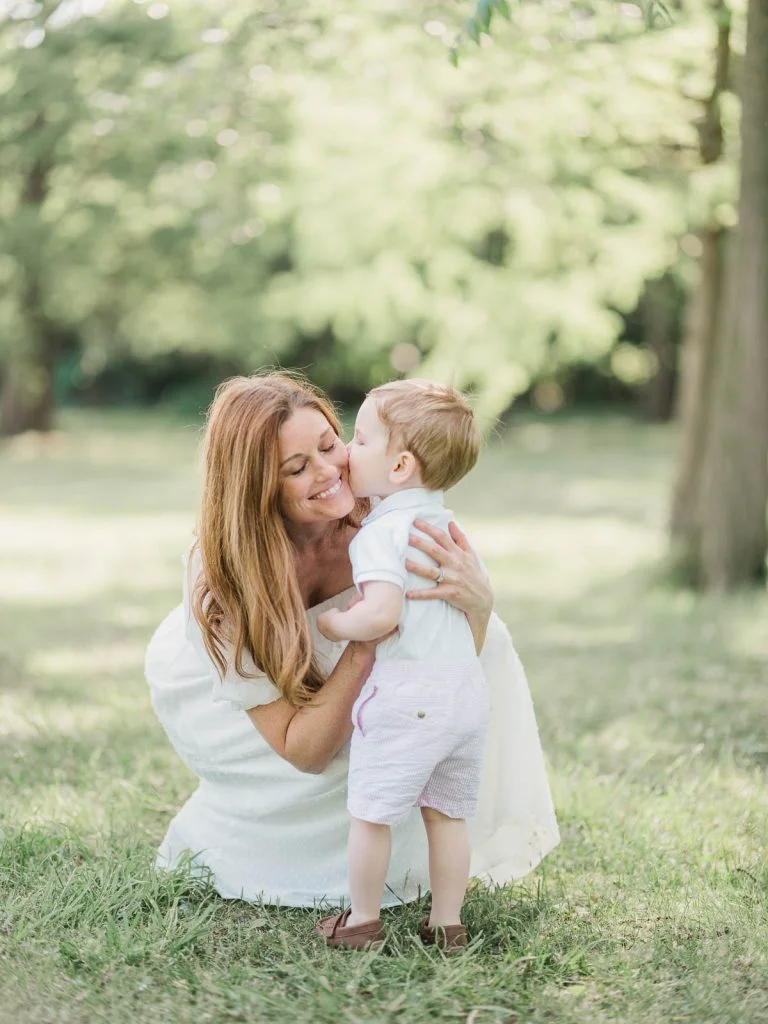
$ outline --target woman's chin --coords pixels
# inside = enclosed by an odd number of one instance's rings
[[[336,519],[340,519],[350,514],[353,510],[356,504],[356,500],[351,491],[348,484],[345,482],[337,494],[330,499],[322,499],[313,504],[319,505],[318,511],[329,518]]]

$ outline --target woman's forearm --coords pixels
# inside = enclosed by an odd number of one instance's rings
[[[371,645],[351,642],[347,646],[332,673],[310,703],[297,710],[289,721],[285,737],[285,757],[303,772],[321,773],[350,737],[352,731],[351,710],[373,666],[375,648]]]
[[[493,608],[489,608],[467,613],[466,617],[473,635],[476,653],[479,656],[484,645],[491,614]]]

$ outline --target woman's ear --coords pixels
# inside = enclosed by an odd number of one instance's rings
[[[401,487],[410,482],[414,481],[414,486],[420,486],[420,483],[416,483],[414,478],[419,478],[420,469],[418,461],[412,452],[406,450],[400,452],[397,457],[396,461],[389,473],[389,481],[394,485]]]

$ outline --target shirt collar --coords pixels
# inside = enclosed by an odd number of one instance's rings
[[[364,520],[362,526],[367,524],[390,512],[406,510],[425,507],[440,508],[444,507],[444,492],[432,490],[425,488],[408,488],[392,494],[380,500]]]

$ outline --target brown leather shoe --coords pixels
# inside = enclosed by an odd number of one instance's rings
[[[356,950],[377,949],[383,945],[385,938],[380,919],[373,920],[354,926],[345,926],[351,912],[351,908],[347,908],[344,912],[319,919],[316,925],[316,933],[324,938],[328,946],[339,948],[344,948]]]
[[[419,931],[422,942],[426,945],[436,945],[447,955],[454,955],[461,952],[467,945],[467,930],[463,924],[455,925],[430,927],[427,917],[420,922]]]

